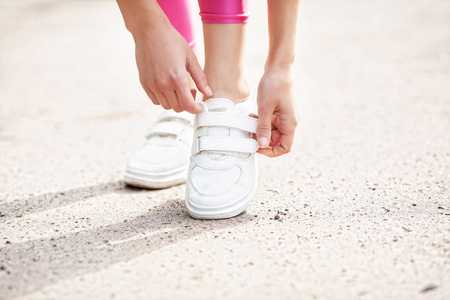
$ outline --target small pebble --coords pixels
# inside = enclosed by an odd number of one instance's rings
[[[421,290],[421,293],[425,293],[429,292],[438,288],[438,286],[434,285],[430,285],[428,286],[427,286]]]

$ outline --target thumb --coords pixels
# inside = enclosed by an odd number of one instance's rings
[[[199,91],[203,94],[208,96],[212,96],[212,91],[210,87],[209,86],[206,76],[201,67],[195,55],[193,55],[188,57],[187,65],[186,68],[188,72],[189,72]]]
[[[265,108],[264,107],[259,109],[258,114],[259,114],[258,118],[257,133],[256,131],[257,137],[257,141],[260,147],[264,148],[269,146],[269,144],[271,137],[271,132],[272,126],[271,122],[273,111],[273,109]]]

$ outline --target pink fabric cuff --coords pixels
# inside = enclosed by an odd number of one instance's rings
[[[248,0],[199,0],[200,14],[203,23],[246,23],[248,19],[249,15],[248,10]]]

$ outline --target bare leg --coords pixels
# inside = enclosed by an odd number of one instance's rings
[[[244,61],[246,25],[245,23],[203,23],[203,27],[205,47],[205,66],[204,70],[213,93],[213,97],[221,97],[230,99],[236,104],[245,100],[250,95],[250,88],[246,76]]]

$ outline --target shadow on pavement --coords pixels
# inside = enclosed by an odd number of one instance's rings
[[[31,240],[20,243],[7,244],[0,249],[0,290],[3,298],[8,299],[26,295],[44,288],[49,285],[78,276],[106,269],[117,263],[127,261],[188,239],[205,232],[238,226],[250,222],[251,216],[244,214],[232,219],[211,221],[195,220],[188,216],[182,201],[173,199],[151,209],[147,213],[136,218],[118,223],[72,233],[63,236]],[[95,187],[76,189],[62,193],[56,193],[28,199],[23,210],[14,209],[8,213],[27,213],[36,212],[70,203],[88,194],[101,194],[114,192],[122,183],[115,182]],[[136,192],[136,189],[121,188],[125,193]]]
[[[49,193],[24,199],[20,199],[9,202],[3,203],[0,202],[0,223],[11,219],[18,218],[31,214],[40,212],[52,209],[71,204],[71,203],[84,201],[89,198],[107,194],[116,193],[130,194],[144,192],[142,189],[140,189],[125,187],[123,183],[119,181],[115,181],[93,186],[89,186],[77,188],[62,192]],[[144,191],[148,193],[152,191]]]

